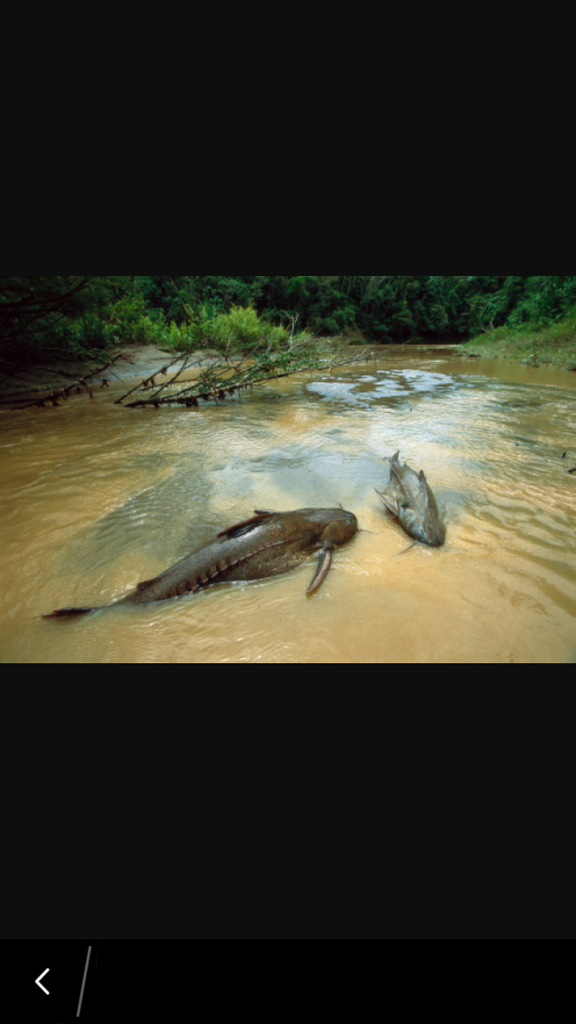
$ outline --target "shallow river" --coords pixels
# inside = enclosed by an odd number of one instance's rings
[[[273,383],[217,406],[206,404],[197,409],[127,409],[113,405],[114,388],[97,393],[94,405],[81,395],[60,408],[0,413],[0,533],[4,555],[0,607],[0,660],[7,662],[574,662],[576,658],[576,475],[567,471],[576,466],[576,375],[460,358],[447,350],[386,352],[380,359],[318,376],[302,375]],[[251,515],[255,508],[283,510],[340,504],[356,513],[363,531],[335,553],[329,575],[316,595],[304,596],[315,569],[316,555],[292,573],[259,582],[219,584],[195,595],[154,605],[119,606],[76,619],[44,620],[39,616],[59,606],[102,604],[118,598],[212,539],[219,530]],[[447,541],[442,549],[417,546],[402,554],[410,540],[384,510],[372,487],[386,484],[384,457],[398,450],[414,469],[423,468],[446,515]]]

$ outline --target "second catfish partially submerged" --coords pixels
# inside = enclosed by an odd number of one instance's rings
[[[209,585],[221,582],[256,580],[287,572],[296,567],[314,550],[320,550],[318,569],[306,593],[311,594],[321,585],[330,568],[332,551],[352,538],[359,528],[355,514],[339,508],[327,509],[307,508],[288,512],[257,511],[255,516],[222,531],[210,544],[177,563],[158,576],[139,584],[136,590],[113,604],[143,604],[171,599],[190,593],[196,593]],[[86,607],[82,608],[62,608],[43,617],[70,616],[83,614],[97,609]]]
[[[445,542],[446,528],[440,517],[435,497],[428,484],[423,469],[418,473],[406,465],[399,462],[399,451],[392,458],[387,460],[390,464],[390,480],[384,492],[375,490],[388,510],[397,518],[408,535],[420,542],[432,546],[440,546]]]

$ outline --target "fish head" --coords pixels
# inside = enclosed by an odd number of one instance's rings
[[[428,486],[424,472],[423,470],[418,475],[418,485],[416,493],[412,487],[410,495],[405,502],[399,501],[398,518],[406,532],[416,540],[429,546],[440,546],[444,543],[446,535],[446,528],[440,517],[437,505],[433,494]]]
[[[323,545],[329,545],[338,546],[344,544],[354,536],[358,529],[358,520],[353,513],[340,508],[333,508],[329,509],[309,509],[309,519],[310,525],[314,524],[316,536],[316,543]]]

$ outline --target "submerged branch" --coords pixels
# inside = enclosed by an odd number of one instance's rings
[[[161,394],[174,383],[185,367],[184,365],[172,379],[164,384],[151,396],[137,398],[125,404],[127,408],[137,408],[146,406],[181,405],[189,408],[199,406],[200,401],[211,401],[220,402],[244,389],[306,371],[325,371],[359,361],[357,356],[341,358],[338,353],[320,354],[307,354],[297,351],[299,345],[294,345],[289,351],[272,354],[268,352],[255,356],[249,366],[243,359],[234,369],[228,351],[224,356],[225,362],[218,362],[202,371],[193,381],[182,381],[179,390]],[[151,378],[147,378],[117,401],[122,404],[129,395],[150,389]]]

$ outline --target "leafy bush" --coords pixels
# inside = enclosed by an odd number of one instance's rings
[[[284,327],[272,325],[260,317],[251,304],[246,307],[232,306],[229,312],[213,314],[211,308],[206,306],[200,307],[194,320],[183,324],[170,323],[161,333],[162,344],[177,351],[191,351],[204,347],[214,348],[224,352],[239,352],[253,353],[268,347],[278,350],[286,346],[289,340],[289,333]]]
[[[230,312],[219,314],[215,321],[215,336],[220,346],[226,348],[229,343],[234,347],[251,350],[259,346],[262,338],[262,325],[256,311],[252,305],[245,307],[232,305]]]
[[[250,352],[269,345],[275,348],[279,348],[288,341],[289,337],[287,330],[281,326],[272,326],[260,318],[255,308],[251,304],[245,307],[233,305],[228,313],[219,313],[214,321],[214,327],[213,340],[217,347],[226,350],[229,346],[234,349]]]
[[[185,323],[179,324],[173,321],[168,324],[163,324],[158,333],[156,343],[161,347],[170,349],[181,352],[186,352],[193,351],[201,346],[202,342],[202,337],[196,324]]]

